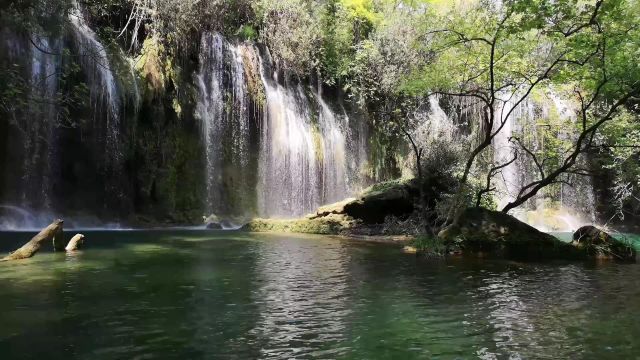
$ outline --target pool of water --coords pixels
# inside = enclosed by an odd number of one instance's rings
[[[120,231],[116,232],[87,232],[86,250],[72,255],[44,251],[29,260],[0,264],[0,358],[74,359],[213,358],[238,359],[263,358],[439,359],[462,358],[504,359],[509,358],[636,359],[640,351],[640,265],[565,263],[528,263],[475,259],[429,260],[401,253],[397,247],[312,236],[247,234],[232,232],[181,231]],[[0,251],[7,252],[31,237],[29,233],[0,233]]]

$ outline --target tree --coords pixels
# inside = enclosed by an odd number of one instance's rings
[[[512,0],[501,3],[480,1],[469,9],[454,8],[442,15],[433,14],[424,31],[424,46],[434,58],[428,65],[415,71],[403,87],[409,93],[439,94],[468,99],[477,103],[481,109],[481,116],[472,126],[479,135],[479,139],[470,150],[460,177],[459,195],[464,193],[479,156],[490,146],[512,116],[515,108],[531,96],[534,90],[561,84],[572,87],[574,96],[581,102],[578,135],[559,166],[547,169],[545,161],[514,139],[521,149],[522,156],[528,156],[537,166],[540,172],[538,179],[522,187],[514,200],[501,209],[506,212],[521,205],[548,185],[563,181],[562,176],[572,171],[580,155],[589,149],[601,125],[615,118],[617,113],[629,100],[638,95],[640,74],[638,64],[627,55],[638,52],[638,4],[633,0],[601,0],[585,3],[577,0],[539,1]],[[505,164],[496,163],[489,167],[486,185],[478,194],[478,203],[482,196],[492,191],[491,180]]]

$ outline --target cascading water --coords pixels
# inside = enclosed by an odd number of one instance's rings
[[[550,90],[539,100],[528,99],[517,105],[510,101],[505,102],[501,108],[497,109],[496,118],[503,120],[508,112],[512,111],[504,126],[494,139],[493,147],[495,164],[503,164],[513,159],[515,153],[518,152],[518,159],[501,170],[495,181],[497,189],[495,198],[499,209],[514,200],[521,188],[541,177],[531,156],[521,150],[514,139],[516,138],[541,160],[553,145],[562,147],[562,141],[572,142],[574,135],[570,130],[558,130],[554,137],[560,144],[545,144],[544,132],[551,131],[554,122],[557,129],[571,129],[576,117],[575,106]],[[520,208],[514,210],[513,215],[526,222],[542,230],[549,231],[575,231],[579,225],[595,222],[593,188],[588,177],[574,175],[571,179],[572,186],[560,184],[558,191],[548,187]],[[552,148],[553,152],[562,152],[560,148]]]
[[[504,164],[513,160],[517,153],[517,149],[511,137],[516,136],[521,137],[522,131],[529,131],[531,126],[536,127],[533,104],[526,100],[516,106],[513,100],[504,102],[497,110],[495,115],[496,121],[494,125],[496,132],[501,125],[502,129],[496,134],[493,144],[495,164]],[[521,157],[519,161],[515,161],[501,170],[496,179],[497,186],[496,197],[498,208],[502,208],[515,199],[520,188],[524,185],[531,179],[530,174],[525,171],[520,171],[519,167],[525,159]],[[527,137],[519,140],[527,142],[527,146],[532,142]],[[536,134],[535,128],[530,133]]]
[[[273,70],[268,52],[261,62],[261,75],[266,95],[266,102],[264,120],[261,136],[259,199],[259,208],[261,216],[276,217],[298,216],[312,211],[321,204],[337,201],[349,196],[358,185],[354,180],[362,165],[361,151],[352,148],[347,154],[347,143],[351,143],[355,148],[365,145],[351,138],[348,116],[335,114],[319,94],[306,93],[300,84],[282,84]]]
[[[320,202],[320,184],[318,174],[319,165],[323,156],[321,146],[322,139],[319,129],[312,124],[310,109],[305,95],[300,85],[296,85],[292,91],[279,84],[273,79],[268,79],[265,74],[268,70],[262,70],[266,96],[266,106],[264,124],[261,136],[259,201],[259,209],[261,214],[280,217],[300,215]]]
[[[55,217],[64,215],[67,204],[60,204],[58,200],[76,191],[76,184],[95,191],[95,181],[84,185],[74,172],[78,169],[98,178],[104,186],[104,191],[110,199],[121,198],[122,188],[117,181],[122,163],[121,134],[121,124],[123,105],[122,96],[105,48],[84,19],[81,9],[76,5],[67,16],[69,31],[56,36],[44,34],[17,35],[7,30],[2,30],[2,35],[6,40],[7,58],[20,65],[25,73],[20,75],[29,80],[26,112],[16,112],[7,131],[18,136],[19,140],[9,136],[8,151],[15,160],[9,160],[9,165],[19,169],[19,179],[7,176],[4,190],[10,188],[2,200],[8,204],[0,214],[0,228],[35,228],[46,225]],[[66,76],[69,64],[80,64],[82,80],[88,87],[90,100],[88,104],[72,105],[72,115],[61,111],[70,109],[64,99],[69,97],[69,79],[65,77],[67,88],[61,85],[62,76]],[[19,212],[6,210],[12,207],[26,209],[32,216],[26,218]],[[137,106],[138,98],[135,77],[132,73],[133,82],[131,87]],[[85,111],[90,111],[93,122],[84,121]],[[81,223],[96,224],[98,219],[87,219]],[[75,184],[67,185],[65,178],[74,180]],[[75,199],[76,203],[87,203],[81,199]],[[73,222],[72,217],[66,217],[67,222]],[[70,53],[67,57],[67,46]]]
[[[334,202],[339,201],[345,198],[349,191],[349,177],[347,165],[347,150],[346,141],[349,137],[347,124],[348,116],[341,117],[334,113],[319,95],[317,98],[320,106],[319,126],[322,136],[322,190],[323,188],[322,198],[323,202]]]
[[[207,192],[206,197],[207,211],[218,214],[233,215],[241,215],[251,212],[252,203],[251,194],[255,169],[251,154],[251,136],[252,120],[256,120],[256,105],[252,102],[248,93],[242,54],[239,47],[231,44],[218,34],[204,33],[201,40],[200,67],[196,77],[199,93],[196,115],[200,119],[205,149],[206,167],[206,182]]]
[[[345,112],[339,114],[333,110],[323,97],[298,83],[280,82],[273,71],[268,51],[261,51],[249,44],[232,44],[218,34],[204,33],[201,40],[200,67],[196,77],[199,93],[196,113],[201,122],[206,158],[207,210],[223,216],[256,214],[267,217],[285,217],[298,216],[311,211],[321,204],[345,199],[358,187],[357,179],[363,163],[365,141],[352,136],[349,119]]]
[[[52,179],[55,166],[55,147],[50,145],[55,143],[57,120],[57,109],[54,100],[58,91],[60,65],[58,57],[50,54],[60,52],[60,41],[50,40],[44,37],[38,37],[31,46],[31,75],[30,82],[31,102],[29,106],[29,124],[26,128],[24,139],[24,150],[25,158],[23,171],[24,185],[21,203],[33,206],[38,206],[48,210],[51,206],[50,192],[52,188]]]
[[[81,8],[77,3],[69,14],[69,19],[72,26],[72,32],[75,42],[77,57],[85,75],[91,98],[95,121],[101,121],[96,126],[103,128],[105,150],[106,164],[111,172],[116,167],[122,156],[120,145],[120,120],[121,98],[105,47],[98,39],[94,31],[88,26]],[[102,104],[106,104],[106,118],[102,116]]]

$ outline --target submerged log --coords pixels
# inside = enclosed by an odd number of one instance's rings
[[[73,236],[67,245],[65,249],[67,251],[75,251],[77,250],[83,245],[85,236],[82,234],[75,234],[77,235]]]
[[[2,259],[0,261],[6,261],[30,258],[38,252],[43,243],[57,239],[59,243],[63,242],[62,237],[63,220],[56,220],[41,231],[28,242],[20,248],[13,252],[9,255]]]
[[[54,234],[53,239],[53,246],[55,251],[64,251],[65,249],[66,242],[64,238],[63,227],[61,223],[59,230]],[[62,220],[58,220],[61,221],[62,223]]]

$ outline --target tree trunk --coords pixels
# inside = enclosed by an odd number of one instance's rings
[[[76,235],[72,237],[65,249],[67,251],[75,251],[79,249],[83,243],[84,241],[84,235],[82,234],[76,234]]]
[[[62,236],[63,220],[58,219],[42,230],[28,242],[20,248],[13,252],[9,255],[2,259],[0,261],[6,261],[30,258],[38,252],[43,243],[57,239],[54,242],[62,243]]]

